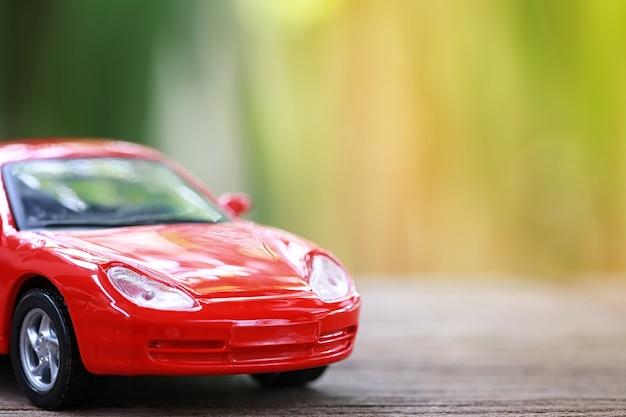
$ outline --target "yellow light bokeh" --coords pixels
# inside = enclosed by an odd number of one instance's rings
[[[264,185],[273,202],[268,220],[330,246],[357,272],[510,273],[548,276],[594,272],[612,273],[624,270],[626,188],[624,184],[624,86],[625,54],[618,41],[626,36],[625,6],[614,2],[556,1],[371,1],[347,1],[326,19],[318,19],[318,9],[291,9],[293,2],[269,2],[266,7],[292,21],[306,21],[301,12],[317,23],[296,33],[285,33],[280,25],[247,25],[246,79],[250,82],[254,114],[260,126],[257,138],[264,145],[263,164],[269,172]]]

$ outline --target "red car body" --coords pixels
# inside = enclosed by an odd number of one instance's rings
[[[10,163],[43,159],[112,158],[149,160],[167,166],[228,214],[228,221],[212,224],[159,224],[98,228],[51,228],[19,229],[4,177],[0,200],[0,271],[0,354],[9,354],[12,317],[19,298],[27,289],[53,287],[65,300],[84,367],[91,373],[101,375],[186,375],[281,372],[323,366],[346,358],[352,351],[358,326],[360,298],[351,280],[348,293],[339,299],[324,301],[312,289],[307,277],[311,256],[322,254],[336,261],[334,257],[318,246],[288,233],[241,219],[232,209],[242,202],[235,199],[222,203],[181,167],[156,151],[143,146],[123,142],[92,140],[37,140],[0,144],[0,169]],[[107,277],[106,270],[117,264],[156,277],[193,298],[194,307],[183,311],[169,311],[142,307],[123,297]]]

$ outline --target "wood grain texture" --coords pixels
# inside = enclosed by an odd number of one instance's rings
[[[308,389],[270,391],[259,388],[247,376],[205,377],[156,377],[112,378],[107,388],[93,404],[71,411],[72,416],[148,416],[161,415],[184,416],[326,416],[333,415],[384,416],[420,415],[425,416],[626,416],[626,285],[613,283],[560,286],[529,281],[521,282],[502,281],[396,280],[381,279],[361,279],[359,284],[363,297],[362,324],[355,352],[351,358],[330,368],[323,378]],[[42,412],[32,407],[19,392],[7,357],[0,357],[0,416],[46,416],[67,414]]]

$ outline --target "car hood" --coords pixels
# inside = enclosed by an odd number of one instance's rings
[[[99,259],[101,263],[122,263],[173,281],[198,297],[261,296],[310,291],[308,284],[301,276],[304,269],[298,262],[309,250],[302,241],[292,242],[286,239],[286,233],[244,222],[231,223],[140,226],[92,231],[42,232],[58,253],[82,258]]]

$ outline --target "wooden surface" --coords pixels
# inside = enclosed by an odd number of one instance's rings
[[[0,357],[0,416],[40,416],[61,415],[84,416],[152,416],[156,415],[189,416],[287,416],[369,415],[480,416],[607,416],[626,415],[626,287],[622,284],[582,284],[561,286],[531,282],[420,280],[359,280],[363,298],[362,324],[355,352],[351,358],[330,368],[326,375],[309,389],[290,391],[265,391],[244,376],[179,378],[165,377],[114,378],[99,398],[89,406],[63,413],[41,412],[30,406],[18,390],[7,357]]]

